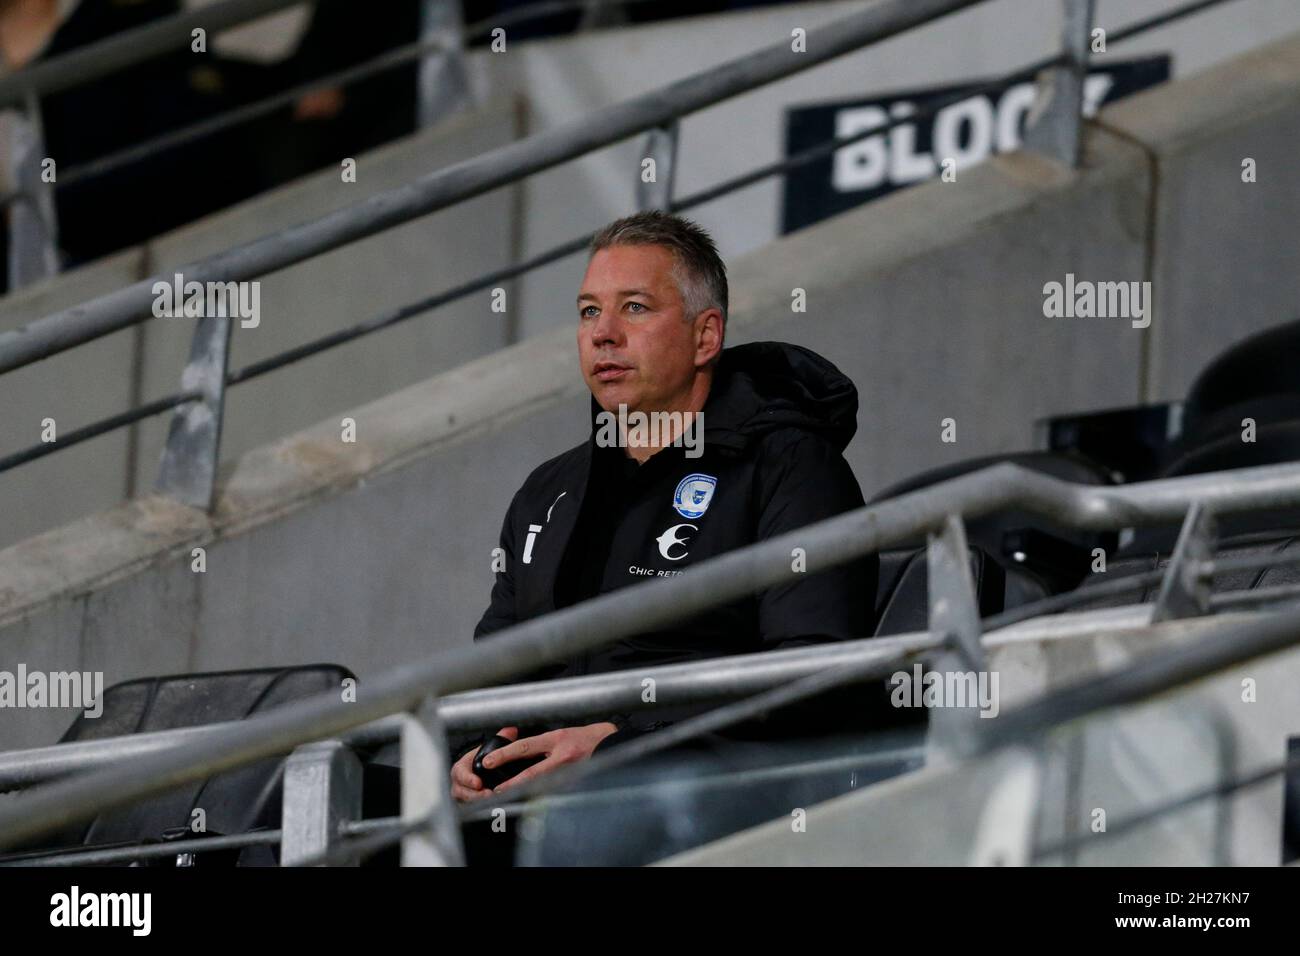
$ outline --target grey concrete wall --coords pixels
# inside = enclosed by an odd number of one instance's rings
[[[148,245],[0,301],[0,329],[10,328],[224,246],[312,217],[388,185],[689,75],[720,58],[785,39],[795,25],[811,30],[875,1],[840,0],[785,5],[509,45],[504,56],[478,50],[469,56],[477,108],[442,127],[362,158],[360,181],[346,186],[330,171],[207,219]],[[631,211],[642,148],[639,137],[532,178],[517,188],[514,205],[503,191],[265,279],[263,292],[268,321],[260,330],[235,330],[233,361],[236,366],[554,244]],[[995,0],[684,119],[677,194],[704,188],[782,156],[786,109],[795,105],[970,81],[1003,73],[1056,48],[1060,5],[1036,0]],[[232,392],[224,436],[227,461],[266,441],[502,345],[506,320],[526,336],[565,326],[572,320],[572,290],[584,268],[580,254],[529,275],[511,289],[509,318],[483,310],[486,297],[412,320],[403,328],[331,353]],[[5,452],[35,443],[47,415],[64,431],[174,390],[191,327],[183,320],[127,331],[0,380],[0,448]],[[0,548],[150,488],[168,423],[165,416],[0,477]],[[1113,46],[1099,61],[1170,52],[1174,77],[1189,77],[1300,26],[1300,6],[1290,0],[1239,0]],[[764,247],[778,235],[782,184],[770,179],[691,212],[712,231],[729,261]],[[1110,31],[1174,6],[1181,0],[1100,0],[1097,21]],[[231,43],[289,37],[296,11],[286,11],[276,25],[257,24]],[[1161,397],[1159,372],[1142,384],[1143,395]],[[1264,249],[1255,263],[1273,263],[1278,251]],[[1189,288],[1189,303],[1212,301]],[[1203,241],[1191,222],[1188,241]]]
[[[132,372],[136,359],[136,333],[130,332],[109,336],[59,356],[0,376],[0,447],[6,455],[42,441],[42,420],[53,417],[59,434],[133,406]],[[83,515],[118,505],[128,494],[130,435],[121,430],[0,474],[0,548]],[[130,250],[50,282],[26,289],[0,301],[0,329],[14,329],[44,315],[136,281],[141,275],[143,251]]]
[[[694,193],[783,157],[787,108],[972,82],[1011,72],[1058,49],[1062,5],[1054,0],[994,0],[685,118],[681,126],[676,194]],[[530,131],[549,128],[600,107],[640,94],[747,50],[787,41],[794,26],[811,30],[868,6],[876,0],[784,4],[745,12],[642,25],[630,30],[609,30],[539,43],[522,43],[479,63],[482,87],[527,95]],[[526,186],[525,251],[531,255],[634,210],[634,189],[645,147],[639,137],[532,178]],[[1186,78],[1300,28],[1300,5],[1290,0],[1238,0],[1110,46],[1097,63],[1170,53],[1174,79]],[[783,183],[771,178],[691,211],[715,236],[727,260],[758,250],[778,236]],[[525,333],[551,329],[571,320],[570,292],[583,271],[580,255],[530,274],[522,285]],[[1098,0],[1096,22],[1111,32],[1180,5],[1181,0]]]
[[[1240,69],[1214,70],[1168,87],[1156,98],[1149,92],[1118,103],[1105,114],[1104,123],[1119,134],[1143,143],[1150,152],[1152,175],[1159,181],[1150,268],[1156,298],[1150,345],[1151,362],[1143,387],[1144,400],[1159,401],[1182,397],[1198,371],[1226,345],[1272,325],[1300,318],[1300,234],[1300,183],[1296,158],[1300,145],[1300,114],[1295,93],[1300,47],[1294,40],[1275,43],[1240,60]],[[1257,182],[1243,182],[1243,160],[1255,160]]]
[[[514,187],[508,187],[262,278],[259,327],[232,330],[231,368],[237,368],[461,283],[468,277],[513,262]],[[339,170],[326,170],[165,235],[146,244],[0,300],[0,329],[10,329],[141,279],[328,212],[431,171],[512,141],[518,134],[515,102],[500,98],[358,159],[356,182],[344,183]],[[406,320],[402,325],[234,388],[229,394],[223,432],[223,459],[232,461],[250,448],[494,350],[507,342],[506,316],[491,311],[487,293]],[[42,418],[53,417],[62,433],[177,390],[193,330],[193,319],[156,319],[0,378],[0,448],[6,453],[40,442]],[[0,475],[0,500],[8,505],[0,522],[0,548],[151,488],[170,419],[162,416]],[[501,228],[479,229],[482,222],[502,223]]]
[[[359,440],[342,443],[336,417],[229,462],[213,519],[154,498],[133,502],[0,551],[0,668],[103,668],[109,683],[144,674],[336,660],[365,675],[468,640],[491,586],[490,557],[508,499],[534,465],[585,438],[586,394],[577,371],[572,330],[560,328],[355,409]],[[1092,128],[1083,170],[1068,172],[1028,155],[1009,155],[962,173],[956,183],[927,185],[822,223],[732,263],[734,313],[728,341],[778,337],[817,348],[851,374],[861,390],[860,431],[848,453],[866,493],[921,469],[964,457],[1028,447],[1035,417],[1136,401],[1156,361],[1159,327],[1135,331],[1126,319],[1045,319],[1042,287],[1070,273],[1100,281],[1136,280],[1163,267],[1162,203],[1198,203],[1220,180],[1150,196],[1159,165],[1156,131],[1175,128],[1181,85],[1173,84],[1126,106],[1123,134]],[[1294,37],[1208,76],[1208,90],[1236,90],[1235,71],[1275,77],[1223,103],[1245,119],[1221,133],[1236,140],[1252,130],[1251,119],[1271,129],[1300,99],[1300,37]],[[1278,177],[1256,185],[1268,195],[1260,204],[1223,204],[1221,227],[1229,234],[1272,228],[1271,241],[1296,253],[1294,193]],[[55,712],[3,712],[4,738],[15,745],[53,739],[69,717]],[[1168,244],[1185,257],[1168,282],[1212,268],[1223,247]],[[1196,151],[1221,149],[1213,128],[1175,138],[1190,174]],[[1280,312],[1286,288],[1249,287],[1253,315]],[[808,312],[791,314],[791,289],[808,290]],[[1207,349],[1228,343],[1216,326],[1202,325]],[[207,572],[189,570],[194,546],[206,547]],[[940,421],[955,418],[957,442],[940,441]],[[1186,123],[1212,123],[1213,109],[1184,114]],[[1259,208],[1289,206],[1259,221]]]

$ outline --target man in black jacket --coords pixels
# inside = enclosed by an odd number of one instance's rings
[[[509,506],[500,537],[504,559],[475,638],[642,580],[686,572],[695,563],[862,506],[860,487],[841,453],[856,430],[857,392],[852,382],[818,354],[794,345],[764,341],[722,350],[728,300],[725,268],[710,237],[695,224],[676,216],[649,211],[616,221],[597,235],[577,302],[579,358],[592,398],[593,429],[588,441],[541,465],[529,476]],[[791,582],[697,616],[670,630],[637,634],[530,676],[534,679],[576,676],[869,636],[871,631],[878,564],[874,556],[806,577],[793,572]],[[521,758],[545,758],[500,786],[498,792],[694,712],[647,704],[639,711],[578,727],[538,728],[495,752],[484,764],[494,768]],[[471,769],[475,747],[453,765],[453,794],[462,801],[491,795]],[[504,728],[501,735],[515,738],[520,728]]]

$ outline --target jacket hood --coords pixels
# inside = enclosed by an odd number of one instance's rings
[[[723,349],[703,412],[705,442],[739,450],[764,434],[781,428],[797,428],[821,434],[842,452],[856,432],[857,391],[852,381],[821,355],[800,346],[778,342],[754,342]],[[594,434],[599,406],[593,397],[591,401]]]

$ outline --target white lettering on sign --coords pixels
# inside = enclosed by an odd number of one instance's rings
[[[1021,145],[1021,127],[1036,97],[1035,84],[1027,81],[1013,85],[999,95],[977,94],[944,108],[922,122],[930,123],[931,152],[917,152],[917,125],[909,122],[879,135],[870,136],[835,152],[832,169],[832,186],[842,192],[876,189],[886,184],[900,186],[934,177],[943,159],[953,159],[958,170],[977,164],[997,152],[1013,151]],[[847,108],[836,113],[836,138],[845,137],[886,125],[887,121],[912,115],[917,108],[912,101],[902,100],[889,104],[888,109],[878,105]],[[1085,80],[1083,110],[1085,117],[1094,115],[1115,82],[1110,73],[1095,73]]]

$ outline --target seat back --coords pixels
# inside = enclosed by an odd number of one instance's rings
[[[80,714],[61,738],[61,742],[83,741],[239,720],[315,694],[339,690],[344,679],[355,677],[347,668],[330,664],[142,678],[117,684],[104,691],[101,716],[93,718]],[[268,759],[170,790],[125,808],[105,811],[89,822],[64,831],[55,841],[42,841],[42,846],[72,846],[160,840],[170,833],[189,833],[198,808],[203,811],[204,827],[207,834],[234,834],[260,827],[278,826],[283,758]],[[250,848],[241,854],[242,861],[273,862],[266,848]]]
[[[1214,557],[1219,560],[1253,556],[1295,557],[1300,551],[1300,528],[1237,535],[1222,540],[1215,549]],[[1172,543],[1161,551],[1142,551],[1150,537],[1135,548],[1131,547],[1119,553],[1113,561],[1108,562],[1105,573],[1094,573],[1082,583],[1081,590],[1167,566],[1172,553]],[[1300,564],[1253,570],[1238,570],[1217,574],[1212,583],[1212,593],[1221,593],[1300,583]],[[1157,582],[1124,594],[1100,598],[1082,603],[1075,608],[1080,611],[1150,602],[1157,597],[1161,585]]]
[[[877,595],[875,636],[892,635],[927,630],[929,617],[928,576],[926,548],[889,550],[880,554],[880,573]],[[981,548],[969,546],[972,579],[981,618],[1000,612],[1006,606],[1007,572]]]
[[[1110,553],[1114,550],[1115,534],[1056,526],[1037,515],[1016,509],[1004,509],[966,522],[966,536],[970,545],[1001,568],[1005,589],[999,598],[993,597],[996,589],[983,585],[981,609],[996,608],[995,613],[1042,597],[1072,590],[1087,573],[1093,549],[1100,547]],[[1009,463],[1065,481],[1089,485],[1113,485],[1113,476],[1107,469],[1080,455],[1049,452],[1018,452],[965,460],[923,472],[892,486],[872,498],[873,504],[915,491],[998,464]],[[883,552],[877,603],[880,613],[890,609],[886,600],[905,563],[925,542],[916,540],[900,543],[888,558]],[[915,608],[916,593],[904,591],[914,608],[909,620],[919,620]],[[979,566],[979,575],[995,575],[998,569]],[[877,620],[892,628],[884,618],[878,613]],[[919,573],[923,578],[924,562]]]

